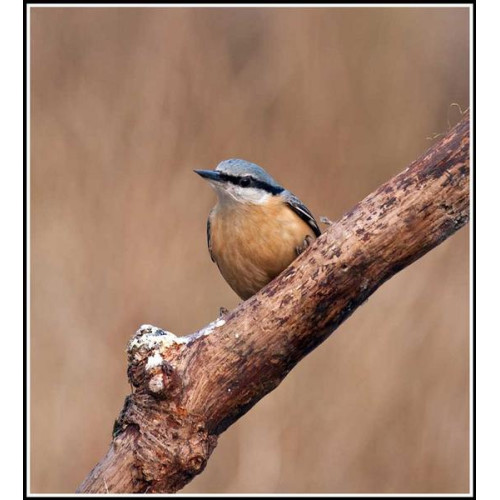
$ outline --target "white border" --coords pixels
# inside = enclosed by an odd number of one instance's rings
[[[31,199],[30,188],[30,70],[30,12],[32,8],[77,8],[82,7],[105,8],[195,8],[199,7],[210,8],[233,8],[237,7],[272,8],[373,8],[381,7],[389,8],[465,8],[469,10],[470,28],[469,58],[470,62],[470,85],[469,96],[470,100],[471,134],[474,129],[474,111],[473,104],[474,86],[473,53],[472,41],[474,33],[472,4],[420,4],[416,3],[408,4],[267,4],[145,4],[138,3],[130,4],[101,4],[83,3],[81,4],[50,4],[28,5],[26,15],[26,38],[27,50],[26,77],[28,83],[26,93],[27,119],[26,127],[27,141],[26,153],[27,175],[26,179],[27,215],[26,243],[27,247],[27,292],[27,312],[26,317],[27,339],[26,343],[27,355],[27,390],[25,403],[27,408],[27,425],[26,490],[28,495],[34,497],[107,497],[109,494],[53,494],[31,493],[30,488],[31,471],[30,466],[31,449],[30,424],[30,348],[30,215],[30,203]],[[474,179],[471,175],[471,212],[469,229],[470,267],[470,329],[469,388],[470,419],[469,436],[470,447],[469,460],[470,466],[469,493],[455,494],[340,494],[268,494],[264,496],[281,497],[327,497],[378,498],[393,497],[410,498],[417,497],[470,498],[474,485],[473,457],[474,453],[473,442],[474,412],[472,395],[475,389],[473,385],[473,331],[474,326],[473,309],[473,265],[474,259],[472,237],[474,229]],[[193,497],[248,497],[263,496],[258,494],[191,494],[175,493],[174,496]],[[121,494],[122,497],[165,497],[169,494]],[[471,135],[471,172],[475,172],[474,154],[475,148],[474,139]]]
[[[0,211],[1,247],[0,269],[1,287],[0,308],[4,322],[2,341],[2,361],[0,365],[2,385],[2,411],[0,415],[4,453],[0,454],[0,463],[3,477],[8,480],[3,484],[4,496],[14,498],[14,487],[18,490],[23,483],[22,470],[24,447],[22,443],[23,429],[23,378],[25,371],[22,360],[24,335],[23,297],[24,281],[23,244],[24,240],[23,225],[23,84],[22,5],[18,2],[8,2],[2,5],[0,20],[0,59],[3,63],[0,81],[0,95],[1,117],[0,121],[1,153]]]
[[[27,282],[26,301],[26,328],[27,333],[26,337],[27,361],[27,391],[26,395],[27,417],[26,427],[27,445],[26,470],[26,490],[27,494],[31,494],[30,486],[31,470],[31,375],[30,369],[31,365],[31,255],[31,147],[31,54],[31,8],[27,8],[26,13],[26,108],[26,173],[26,198],[27,212],[26,243],[27,247],[26,262],[27,274],[26,278]]]
[[[111,3],[96,4],[88,3],[76,4],[67,3],[63,4],[44,4],[33,6],[34,8],[67,7],[80,8],[78,7],[107,8],[126,8],[130,7],[135,8],[229,8],[376,8],[380,7],[387,8],[462,8],[472,9],[471,4],[458,4],[454,5],[447,3],[443,3],[421,4],[417,3],[405,4],[380,4],[372,3],[338,4],[296,3],[298,4],[276,3],[261,4],[255,3],[217,3],[205,4],[201,3],[185,4],[180,3],[166,4],[151,4],[145,3],[115,4]]]

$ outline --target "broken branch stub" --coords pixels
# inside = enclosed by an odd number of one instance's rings
[[[322,342],[362,303],[390,277],[426,253],[467,223],[469,216],[469,118],[467,113],[461,122],[404,171],[377,189],[336,222],[272,282],[229,314],[190,336],[181,338],[154,327],[143,326],[128,344],[129,380],[134,387],[115,425],[113,441],[107,454],[80,485],[79,492],[173,492],[183,487],[193,476],[202,471],[217,442],[217,436],[279,384],[296,363]]]

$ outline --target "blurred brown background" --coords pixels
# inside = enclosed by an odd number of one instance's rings
[[[215,200],[214,192],[192,172],[193,168],[213,168],[224,158],[241,157],[258,163],[300,197],[315,214],[336,218],[426,150],[435,135],[460,119],[454,101],[466,109],[469,103],[469,14],[466,8],[429,9],[397,8],[31,8],[31,492],[72,492],[109,447],[113,423],[128,392],[125,344],[140,324],[150,323],[182,335],[194,331],[215,318],[221,305],[232,308],[239,302],[208,256],[205,228],[206,217]],[[261,492],[467,492],[469,487],[469,260],[468,226],[383,286],[331,338],[303,360],[277,389],[222,435],[205,471],[182,492],[256,493]]]

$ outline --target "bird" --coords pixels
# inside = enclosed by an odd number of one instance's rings
[[[210,257],[217,265],[223,277],[236,294],[243,300],[250,298],[278,275],[321,234],[321,230],[309,209],[291,192],[282,186],[257,164],[238,158],[232,158],[220,162],[214,170],[193,170],[207,181],[217,194],[217,204],[210,210],[207,222],[207,240]]]

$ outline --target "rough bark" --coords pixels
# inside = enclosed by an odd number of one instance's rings
[[[405,170],[373,192],[335,223],[269,285],[227,315],[188,337],[181,338],[152,326],[144,325],[128,343],[128,376],[135,390],[126,399],[123,409],[116,423],[109,451],[78,488],[78,492],[175,492],[203,470],[220,434],[279,384],[298,361],[327,338],[337,327],[385,281],[450,236],[469,221],[469,117],[467,113],[460,123]]]

